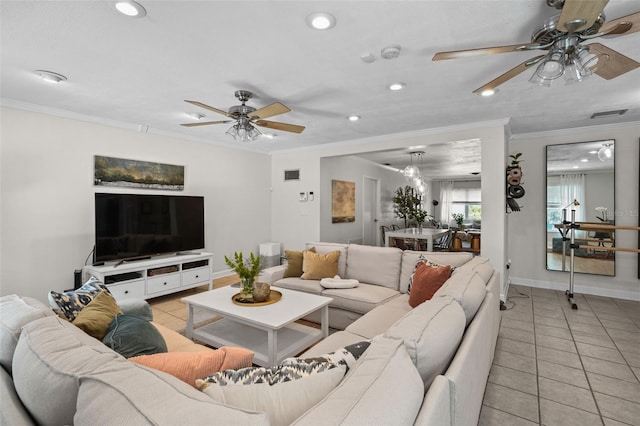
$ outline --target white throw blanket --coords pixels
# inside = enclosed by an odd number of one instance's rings
[[[359,286],[359,281],[356,279],[341,279],[339,275],[337,275],[332,278],[325,278],[321,279],[320,283],[323,288],[329,288],[340,289],[353,288]]]

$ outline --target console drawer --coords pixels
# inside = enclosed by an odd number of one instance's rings
[[[152,277],[147,279],[147,294],[151,294],[155,293],[162,292],[180,287],[180,274],[178,273],[176,274],[165,274],[157,276]]]
[[[111,284],[107,286],[112,295],[117,301],[122,300],[134,298],[139,299],[145,299],[145,279],[139,279],[141,280],[129,281],[127,283],[117,284]]]
[[[182,273],[182,286],[189,286],[200,283],[204,284],[204,283],[208,284],[211,278],[210,274],[209,266],[206,267],[196,268],[184,270]]]

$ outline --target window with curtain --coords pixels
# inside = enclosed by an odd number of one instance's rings
[[[563,222],[562,210],[576,199],[582,205],[569,207],[567,213],[567,220],[571,220],[570,213],[571,209],[576,209],[576,221],[585,221],[585,215],[584,207],[585,199],[585,174],[565,174],[556,176],[549,176],[547,180],[547,231],[554,231],[554,225]]]
[[[465,223],[470,223],[474,221],[479,221],[481,218],[481,189],[478,187],[464,187],[460,188],[454,188],[452,192],[452,209],[451,213],[459,213],[463,214]]]
[[[443,225],[448,223],[452,220],[451,214],[453,213],[452,208],[452,204],[453,181],[444,181],[440,183],[440,218]]]

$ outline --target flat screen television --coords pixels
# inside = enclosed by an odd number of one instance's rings
[[[199,196],[153,195],[105,193],[95,193],[95,263],[101,262],[142,258],[156,255],[200,249],[204,249],[204,198]]]

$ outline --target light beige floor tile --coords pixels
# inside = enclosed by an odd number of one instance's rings
[[[620,353],[617,349],[607,348],[599,346],[580,342],[576,342],[576,346],[580,355],[587,356],[594,358],[597,358],[614,362],[624,364],[626,363],[624,359]]]
[[[499,336],[513,340],[529,343],[534,343],[535,339],[533,333],[525,331],[501,327],[499,331]]]
[[[612,329],[608,329],[608,333],[611,337],[616,343],[619,341],[640,344],[640,333],[634,333],[622,330]]]
[[[640,354],[635,352],[621,351],[622,355],[628,364],[632,367],[636,367],[640,368]]]
[[[534,344],[519,341],[501,337],[499,337],[496,346],[496,350],[504,351],[521,355],[530,356],[535,353],[536,348]]]
[[[565,317],[563,311],[558,309],[554,310],[547,309],[541,308],[537,308],[535,311],[535,315],[538,316],[542,316],[551,318],[555,318],[564,320]]]
[[[599,426],[603,425],[599,415],[595,414],[545,399],[540,400],[541,423],[546,426]]]
[[[587,334],[577,331],[572,332],[573,337],[576,342],[581,342],[615,349],[616,347],[613,342],[609,337],[605,336],[600,336],[591,334]]]
[[[618,322],[633,323],[633,322],[628,316],[619,312],[617,313],[598,313],[597,315],[599,319],[604,320],[610,320]]]
[[[494,364],[491,369],[489,377],[489,382],[533,395],[537,395],[538,391],[537,379],[535,374],[528,373]]]
[[[594,394],[602,415],[605,417],[636,426],[640,425],[640,404],[621,399],[595,392]]]
[[[623,341],[619,341],[615,343],[617,347],[620,351],[627,352],[631,352],[636,354],[640,354],[640,344],[631,342]]]
[[[628,423],[619,422],[619,421],[603,417],[604,423],[605,426],[628,426]]]
[[[533,358],[512,353],[500,351],[496,350],[494,358],[494,364],[501,366],[510,368],[529,373],[536,374],[536,362],[535,358]]]
[[[572,332],[579,332],[592,335],[608,337],[607,331],[600,325],[589,324],[573,322],[570,322],[569,325]]]
[[[538,424],[525,419],[485,405],[483,405],[480,415],[478,426],[495,426],[499,425],[520,426],[537,426]]]
[[[488,383],[485,393],[484,404],[495,409],[535,422],[539,422],[538,409],[538,397],[512,389],[490,383]]]
[[[625,322],[603,319],[601,321],[604,327],[608,329],[622,330],[634,333],[640,333],[640,328],[632,322]]]
[[[505,327],[518,330],[522,330],[526,331],[533,332],[533,323],[531,322],[523,321],[515,319],[507,318],[503,318],[501,323],[501,327]]]
[[[561,382],[588,389],[589,387],[585,374],[583,370],[569,367],[542,360],[538,360],[538,376],[547,378]]]
[[[536,337],[540,335],[550,336],[567,340],[572,340],[569,330],[561,328],[542,325],[536,325],[535,329]]]
[[[513,319],[529,322],[533,322],[533,311],[525,312],[513,310],[507,310],[502,312],[502,318],[504,319],[508,318]]]
[[[593,358],[586,356],[581,356],[585,371],[591,372],[618,379],[637,383],[637,379],[629,367],[625,364],[621,364],[601,359]]]
[[[556,349],[538,345],[536,348],[537,359],[559,364],[570,367],[575,368],[582,369],[582,364],[578,355],[575,353],[563,351]]]
[[[565,321],[563,317],[555,318],[557,317],[550,317],[539,315],[536,311],[536,315],[534,315],[534,323],[537,325],[543,325],[556,327],[561,328],[568,329],[568,325],[566,321]]]
[[[596,317],[596,314],[583,304],[580,308],[576,310],[571,308],[569,304],[568,304],[562,308],[564,315],[569,319],[583,317]]]
[[[587,372],[588,379],[593,390],[603,394],[631,401],[640,404],[640,383],[633,383],[609,377],[590,372]]]
[[[566,405],[595,414],[599,414],[596,405],[590,389],[582,388],[542,377],[539,377],[539,397],[552,401]]]
[[[594,325],[601,326],[601,322],[597,317],[593,316],[574,316],[568,319],[569,324],[589,324]]]
[[[552,348],[567,352],[577,353],[574,342],[570,340],[555,337],[551,336],[541,335],[536,335],[536,345],[541,346]]]

